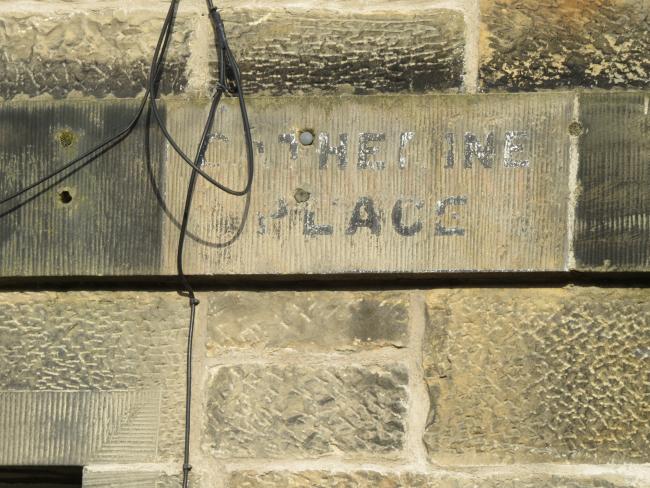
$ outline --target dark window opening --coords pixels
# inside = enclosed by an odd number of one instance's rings
[[[15,488],[55,488],[64,487],[69,488],[82,486],[82,475],[83,467],[79,466],[0,466],[0,488],[10,487]]]

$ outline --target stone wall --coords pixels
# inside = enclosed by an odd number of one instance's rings
[[[476,487],[507,486],[648,487],[650,439],[648,377],[650,297],[647,289],[568,286],[561,288],[438,288],[423,290],[348,291],[246,291],[202,292],[196,335],[192,456],[196,486],[249,487],[323,486],[388,487]],[[85,486],[151,486],[174,482],[182,455],[183,382],[186,309],[175,292],[71,292],[5,292],[0,295],[1,464],[80,464],[86,466]]]
[[[201,280],[195,340],[191,456],[194,488],[650,488],[650,135],[650,3],[646,0],[333,0],[228,0],[218,3],[244,79],[254,131],[257,177],[249,202],[230,200],[199,183],[185,259],[188,272]],[[144,118],[127,141],[55,184],[0,209],[0,465],[84,465],[83,487],[179,487],[182,459],[188,305],[168,284],[174,274],[178,224],[189,172]],[[70,159],[122,128],[137,108],[168,2],[111,0],[0,1],[0,198]],[[194,146],[215,76],[214,40],[202,0],[182,0],[162,83],[164,118],[185,149]],[[234,185],[243,178],[237,107],[229,99],[223,103],[205,168]],[[307,129],[315,134],[314,145],[301,145],[298,136]]]

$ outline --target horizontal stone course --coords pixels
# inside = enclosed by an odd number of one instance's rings
[[[270,471],[263,472],[245,471],[232,473],[225,488],[434,488],[634,488],[648,485],[620,475],[606,476],[566,476],[536,473],[513,475],[501,474],[490,476],[479,476],[467,473],[443,474],[387,473],[372,471],[353,471],[344,472],[314,471],[289,472],[281,471],[276,472]]]
[[[650,4],[642,0],[567,0],[551,1],[529,0],[480,0],[482,22],[479,77],[481,85],[486,89],[511,90],[530,90],[569,87],[628,88],[650,86]]]
[[[539,94],[433,95],[338,97],[262,97],[250,99],[249,112],[255,131],[256,177],[244,225],[245,201],[217,193],[202,181],[197,186],[185,255],[185,272],[204,276],[233,275],[408,273],[599,270],[642,271],[650,270],[647,184],[647,93],[578,94],[552,93]],[[83,276],[156,276],[176,273],[176,249],[188,174],[186,165],[166,149],[159,132],[139,126],[126,141],[66,178],[0,208],[0,267],[2,277]],[[124,127],[137,108],[136,101],[75,101],[6,102],[0,110],[0,191],[3,197],[30,183]],[[238,108],[228,99],[223,105],[207,155],[206,170],[235,186],[245,180]],[[172,99],[164,105],[166,122],[182,147],[193,148],[205,113],[205,101]],[[297,140],[301,129],[312,129],[316,142],[304,146]]]
[[[405,443],[408,376],[404,366],[388,363],[381,366],[364,366],[247,364],[218,367],[211,372],[206,391],[206,409],[203,432],[203,444],[213,456],[221,458],[261,457],[280,458],[302,458],[335,453],[345,456],[394,456],[400,452]]]
[[[405,292],[357,292],[337,291],[299,292],[246,292],[234,291],[210,294],[207,331],[208,336],[207,349],[208,356],[216,356],[225,349],[278,349],[287,348],[305,351],[363,350],[386,346],[405,347],[407,343],[409,315],[409,295]]]
[[[644,420],[650,417],[650,383],[647,365],[650,348],[650,293],[647,289],[570,287],[563,289],[475,289],[429,292],[427,296],[427,329],[424,354],[424,369],[431,399],[431,409],[424,438],[431,460],[435,462],[485,463],[496,462],[540,462],[563,461],[604,463],[615,462],[648,462],[650,450],[650,424]]]

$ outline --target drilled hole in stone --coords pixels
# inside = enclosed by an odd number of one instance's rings
[[[582,124],[578,121],[574,121],[569,125],[568,130],[570,135],[574,136],[578,136],[582,135],[584,130]]]
[[[314,141],[314,132],[310,129],[305,129],[301,131],[300,130],[299,139],[300,143],[303,145],[311,145]]]
[[[67,147],[71,146],[74,142],[75,138],[75,136],[73,132],[69,130],[62,130],[64,131],[60,132],[58,137],[60,143],[62,147]]]
[[[299,203],[303,203],[309,200],[310,196],[311,196],[309,192],[301,188],[297,188],[294,193],[294,199]]]
[[[67,204],[71,202],[72,200],[72,196],[70,192],[66,190],[59,192],[58,198],[59,196],[59,201],[63,203],[63,204]]]

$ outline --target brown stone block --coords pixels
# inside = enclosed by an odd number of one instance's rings
[[[424,11],[412,11],[407,8],[374,12],[356,8],[337,10],[296,6],[276,8],[223,8],[222,14],[230,44],[241,67],[243,81],[248,93],[285,94],[349,92],[357,94],[388,92],[420,92],[461,88],[464,59],[464,22],[462,12],[431,8]]]
[[[209,356],[217,356],[221,350],[234,348],[271,349],[287,348],[305,351],[363,350],[386,346],[405,347],[408,341],[409,297],[408,293],[390,292],[358,292],[336,291],[302,292],[233,292],[211,294],[209,298],[207,351]]]
[[[647,87],[650,82],[650,4],[641,0],[481,0],[480,82],[485,89],[526,90],[580,86],[605,88],[618,87]]]
[[[130,9],[114,4],[91,8],[86,5],[74,7],[64,4],[38,3],[42,8],[32,9],[7,2],[2,5],[2,17],[0,21],[0,97],[6,99],[22,96],[50,96],[63,99],[68,96],[119,97],[132,97],[144,92],[152,57],[165,15],[165,4],[159,3],[156,8]],[[189,57],[189,40],[194,34],[195,17],[183,13],[178,18],[173,41],[169,49],[161,89],[165,93],[181,93],[187,83],[187,61]]]
[[[0,464],[69,464],[143,462],[177,459],[181,456],[184,406],[183,398],[188,310],[186,300],[174,293],[110,292],[74,292],[62,293],[45,292],[41,293],[0,293]]]
[[[389,363],[381,366],[283,365],[248,364],[218,367],[211,374],[206,392],[206,413],[203,431],[203,443],[213,455],[222,458],[262,457],[279,458],[302,458],[328,454],[388,456],[396,456],[405,444],[408,375],[404,366]]]
[[[432,460],[464,463],[563,461],[607,463],[612,462],[649,462],[650,447],[650,379],[647,365],[650,354],[650,294],[646,289],[580,288],[550,289],[512,289],[473,289],[430,292],[427,298],[427,334],[424,359],[425,376],[430,391],[431,410],[424,439]]]

